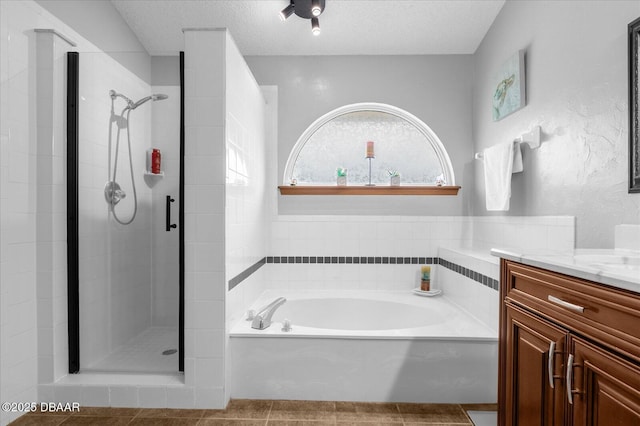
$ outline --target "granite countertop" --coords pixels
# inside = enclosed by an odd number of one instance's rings
[[[557,252],[541,251],[537,252],[532,250],[524,251],[520,249],[495,248],[490,251],[494,256],[536,267],[592,281],[614,287],[640,293],[640,251],[608,249],[578,249],[568,252]]]

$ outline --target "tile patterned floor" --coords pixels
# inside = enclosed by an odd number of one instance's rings
[[[56,425],[73,426],[82,425],[181,426],[215,426],[219,425],[254,426],[278,425],[283,426],[319,426],[330,425],[345,426],[349,425],[368,426],[422,425],[437,426],[473,426],[463,407],[457,404],[368,403],[352,402],[265,400],[232,400],[225,410],[196,410],[81,407],[80,413],[60,414],[28,413],[10,424],[15,426]]]

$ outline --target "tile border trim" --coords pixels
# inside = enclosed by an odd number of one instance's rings
[[[499,288],[499,281],[488,276],[445,259],[437,257],[404,257],[370,256],[268,256],[261,259],[228,281],[228,290],[231,290],[259,269],[266,264],[378,264],[383,265],[392,264],[429,264],[440,265],[463,276],[479,283],[489,288],[497,291]]]
[[[491,289],[498,291],[499,287],[499,280],[494,279],[486,275],[482,274],[478,272],[441,258],[439,258],[439,265],[475,281]]]
[[[267,263],[281,264],[285,263],[308,264],[438,264],[438,257],[404,257],[360,256],[273,256],[269,256],[265,258]]]
[[[232,289],[238,285],[259,269],[266,264],[266,258],[264,257],[258,261],[234,277],[228,281],[228,291],[232,290]]]

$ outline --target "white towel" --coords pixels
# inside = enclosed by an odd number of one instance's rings
[[[508,142],[510,143],[498,144],[484,150],[485,185],[486,195],[486,207],[488,211],[508,211],[510,207],[511,185],[511,174],[523,171],[522,157],[518,142]]]

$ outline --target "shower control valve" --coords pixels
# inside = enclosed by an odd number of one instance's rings
[[[118,183],[114,182],[115,181],[111,181],[106,183],[104,190],[105,199],[107,203],[113,206],[117,204],[126,197],[126,193],[122,190]]]

